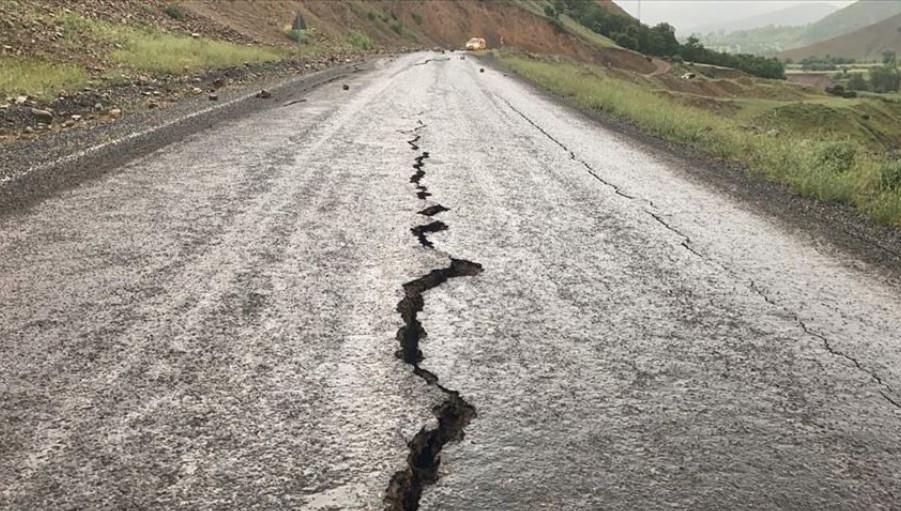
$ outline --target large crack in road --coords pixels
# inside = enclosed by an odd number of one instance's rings
[[[457,392],[440,384],[438,376],[420,366],[424,356],[420,344],[428,334],[417,316],[424,308],[424,294],[453,278],[475,276],[482,272],[482,266],[478,263],[450,257],[450,263],[447,267],[435,269],[424,275],[403,285],[403,297],[395,308],[404,322],[395,336],[400,345],[395,355],[413,368],[413,373],[445,394],[445,399],[432,409],[438,424],[435,428],[422,427],[408,444],[409,450],[406,468],[395,473],[390,480],[385,497],[386,511],[417,511],[424,487],[437,481],[443,447],[448,443],[463,440],[464,429],[476,415],[476,409]],[[413,227],[411,231],[423,248],[434,250],[434,245],[428,238],[428,234],[448,229],[448,224],[436,220],[431,222]],[[418,199],[424,200],[431,195],[425,185],[421,182],[425,175],[425,161],[430,155],[425,150],[415,158],[414,173],[410,180],[416,187]],[[443,205],[433,204],[418,212],[422,216],[431,217],[447,210]],[[415,136],[407,142],[415,152],[419,150],[420,132],[425,126],[420,120],[414,130]]]

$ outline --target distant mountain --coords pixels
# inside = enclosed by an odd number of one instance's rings
[[[836,57],[854,58],[860,60],[880,60],[883,52],[890,49],[901,55],[901,13],[880,22],[867,26],[841,36],[800,48],[785,51],[779,56],[796,60],[800,60],[806,57],[822,57],[829,55]]]
[[[762,14],[744,18],[696,27],[691,29],[691,33],[706,34],[713,32],[725,32],[746,31],[762,27],[777,26],[784,26],[789,27],[806,25],[820,20],[838,11],[838,7],[828,3],[818,2],[809,2]]]
[[[793,46],[800,47],[835,38],[855,31],[862,28],[881,22],[901,13],[901,0],[859,0],[859,1],[835,12],[810,25]]]

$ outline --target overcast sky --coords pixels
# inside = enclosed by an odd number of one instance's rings
[[[642,21],[651,25],[666,21],[673,25],[681,32],[700,26],[707,26],[713,23],[741,19],[778,10],[807,2],[817,2],[828,3],[841,7],[851,4],[855,0],[639,0],[613,0],[637,18],[639,11],[639,3]]]

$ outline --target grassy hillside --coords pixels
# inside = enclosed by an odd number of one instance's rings
[[[823,57],[827,55],[870,61],[881,61],[883,51],[891,50],[901,54],[901,13],[880,22],[838,37],[800,48],[783,52],[782,57],[798,60],[808,57]]]
[[[781,26],[804,26],[816,22],[837,11],[837,7],[829,3],[809,1],[767,13],[736,20],[728,21],[694,28],[692,31],[700,34],[717,33],[725,33],[751,30],[764,27]]]
[[[752,171],[787,185],[800,194],[822,200],[851,204],[877,221],[901,226],[901,98],[871,97],[848,99],[830,97],[811,89],[783,82],[744,77],[716,78],[717,74],[695,65],[692,69],[701,75],[697,81],[682,80],[669,74],[651,77],[584,64],[532,58],[503,52],[499,57],[513,71],[542,87],[561,95],[578,107],[622,119],[666,140],[687,145],[715,157],[742,163]],[[677,66],[672,71],[677,74],[684,71]]]
[[[833,56],[844,56],[858,58],[869,58],[877,53],[870,49],[882,45],[893,45],[892,34],[882,31],[877,38],[865,35],[866,43],[857,42],[869,27],[901,14],[901,0],[861,0],[812,23],[793,26],[790,20],[775,21],[769,25],[751,29],[728,32],[716,32],[703,34],[700,38],[705,45],[732,52],[748,52],[763,55],[776,55],[797,60],[809,56],[824,56],[828,53]],[[818,44],[838,38],[849,35],[840,41],[824,46]]]
[[[858,0],[858,1],[810,25],[795,43],[795,47],[801,47],[841,36],[880,22],[901,13],[901,1],[895,0]]]

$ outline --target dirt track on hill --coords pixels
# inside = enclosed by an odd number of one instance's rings
[[[29,205],[29,209],[0,217],[0,508],[365,509],[894,509],[901,500],[901,295],[883,271],[808,232],[781,221],[697,177],[694,161],[672,156],[577,114],[499,72],[457,55],[414,54],[310,91],[302,101],[231,119]]]

